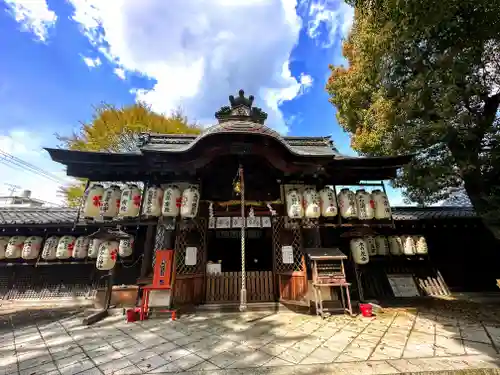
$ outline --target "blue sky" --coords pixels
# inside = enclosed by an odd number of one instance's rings
[[[324,87],[329,73],[328,63],[342,63],[341,42],[352,24],[353,10],[340,0],[281,0],[247,0],[241,3],[230,0],[199,1],[195,0],[104,1],[100,0],[0,0],[0,50],[7,51],[0,60],[0,149],[52,173],[57,181],[41,180],[40,176],[0,164],[0,172],[3,176],[0,192],[5,193],[8,188],[2,183],[12,183],[23,189],[31,189],[34,195],[48,201],[60,202],[55,192],[58,184],[67,180],[61,167],[51,162],[40,148],[58,144],[53,133],[68,134],[79,128],[79,121],[90,120],[93,106],[103,101],[117,105],[129,104],[143,99],[160,112],[167,112],[181,105],[190,118],[205,124],[214,123],[213,114],[220,106],[227,104],[227,96],[241,88],[256,97],[256,104],[269,113],[268,125],[287,135],[331,135],[340,151],[347,154],[354,154],[349,145],[349,138],[336,123],[335,110],[329,103]],[[402,203],[400,192],[390,189],[391,202],[395,205]]]

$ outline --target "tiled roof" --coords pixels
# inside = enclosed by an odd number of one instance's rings
[[[12,208],[0,208],[0,225],[53,224],[73,224],[77,214],[77,209],[69,208]],[[471,207],[430,207],[426,208],[406,207],[393,207],[393,216],[395,221],[420,220],[442,219],[459,218],[471,218],[477,216]]]
[[[77,215],[77,209],[69,208],[15,208],[10,207],[6,208],[0,208],[0,225],[27,224],[68,224],[73,223]]]
[[[438,206],[436,207],[427,207],[423,208],[415,207],[394,207],[392,210],[394,220],[400,221],[407,220],[422,220],[441,219],[464,218],[471,218],[477,216],[473,208],[471,207],[454,207]]]

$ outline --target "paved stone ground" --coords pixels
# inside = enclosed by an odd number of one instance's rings
[[[137,323],[125,323],[123,316],[112,316],[90,327],[81,326],[83,310],[77,307],[70,309],[54,309],[5,313],[0,316],[0,374],[49,375],[142,374],[179,373],[192,375],[247,374],[386,374],[409,372],[499,367],[500,327],[493,322],[480,322],[463,314],[433,309],[410,311],[403,309],[388,309],[374,318],[333,316],[325,320],[316,317],[291,313],[201,314],[186,315],[174,322],[159,318]]]

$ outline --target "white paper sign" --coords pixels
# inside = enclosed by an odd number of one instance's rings
[[[263,229],[264,228],[270,228],[271,226],[271,218],[269,217],[262,217],[261,220]]]
[[[196,265],[197,261],[196,259],[197,257],[197,248],[195,247],[186,247],[185,261],[185,265],[192,266]]]
[[[243,219],[245,218],[239,217],[232,217],[232,228],[241,228],[243,225]]]
[[[261,224],[261,218],[259,217],[255,217],[255,216],[253,217],[247,217],[246,222],[247,220],[247,227],[252,228],[260,228]]]
[[[293,256],[293,247],[291,246],[282,246],[282,256],[283,264],[292,264],[294,263]]]
[[[220,274],[221,272],[221,264],[217,263],[210,263],[206,265],[206,270],[207,274]]]
[[[231,224],[231,218],[229,217],[217,217],[216,224],[216,228],[225,229],[226,229],[230,228]]]

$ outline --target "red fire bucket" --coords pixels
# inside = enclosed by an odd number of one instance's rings
[[[372,317],[372,308],[371,304],[361,304],[359,305],[361,313],[363,317]]]
[[[135,322],[138,318],[138,313],[137,309],[128,309],[126,312],[126,318],[127,322]]]

